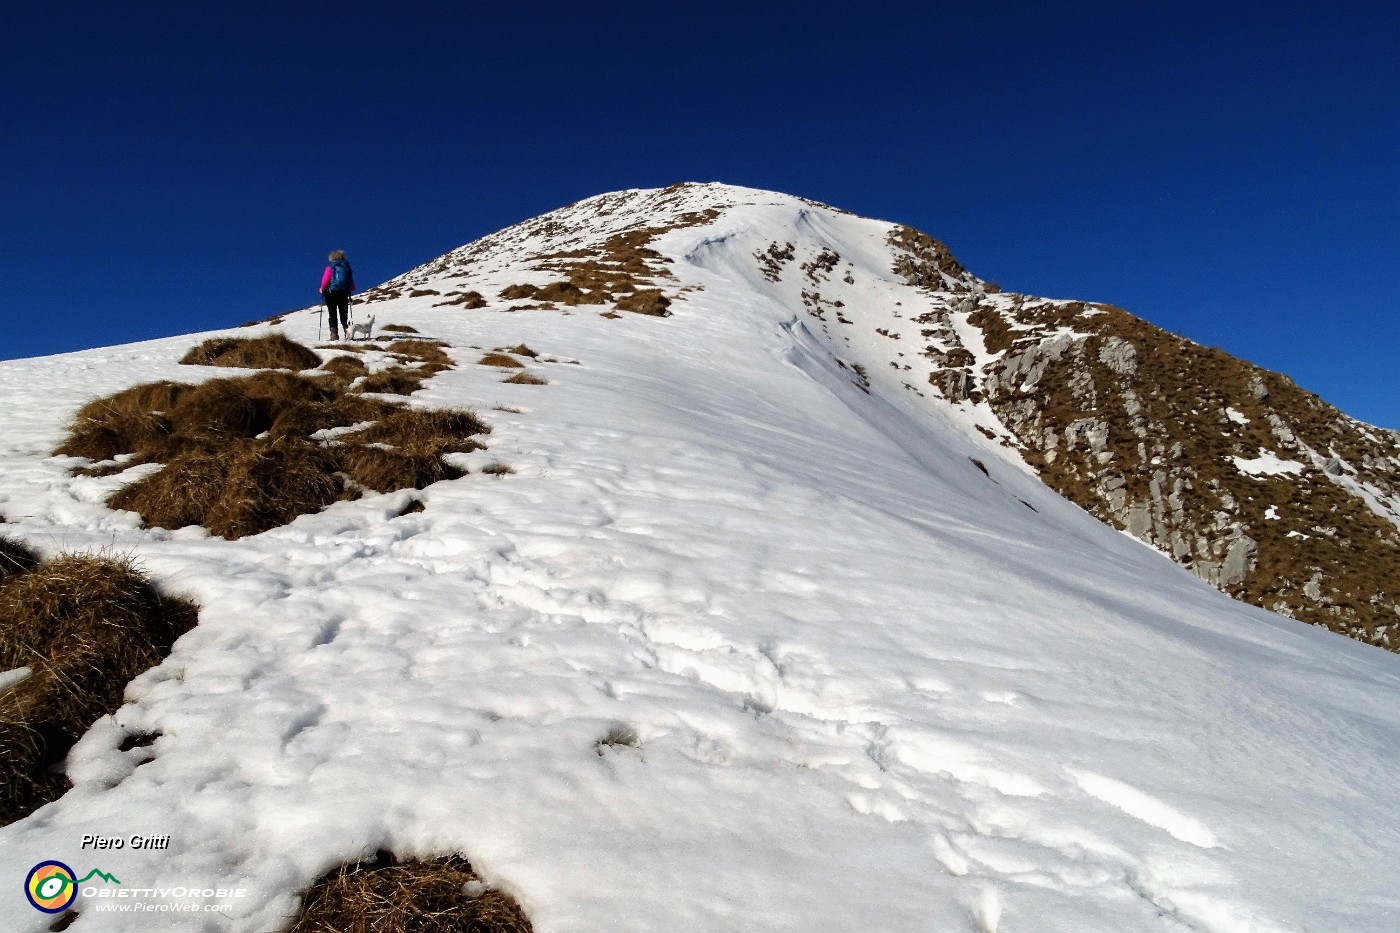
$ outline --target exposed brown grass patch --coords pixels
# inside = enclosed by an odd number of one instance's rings
[[[516,471],[508,465],[498,461],[494,461],[481,468],[482,473],[490,475],[507,475],[514,474]]]
[[[516,384],[539,385],[544,385],[548,384],[548,380],[544,378],[525,371],[523,371],[502,380],[505,383]]]
[[[387,352],[397,355],[407,361],[416,361],[433,367],[437,367],[436,371],[453,368],[454,364],[451,358],[442,348],[448,346],[445,342],[425,339],[400,339],[391,343],[385,348]]]
[[[96,461],[107,461],[121,454],[160,447],[172,431],[168,414],[182,394],[192,388],[185,384],[164,381],[137,386],[87,403],[75,414],[67,440],[54,451],[58,455],[86,457]]]
[[[662,293],[660,289],[641,289],[620,298],[614,303],[619,310],[652,316],[668,316],[671,299]]]
[[[339,440],[344,443],[371,444],[384,444],[406,452],[440,454],[450,452],[467,452],[484,448],[474,437],[489,433],[490,429],[471,410],[429,409],[413,409],[401,408],[361,430],[342,436]]]
[[[1005,318],[987,305],[979,305],[969,316],[969,321],[982,332],[985,348],[992,353],[1001,353],[1013,345],[1014,333]]]
[[[33,673],[0,696],[0,823],[11,823],[60,796],[70,784],[55,769],[81,735],[101,716],[117,711],[128,681],[164,659],[176,639],[196,624],[197,608],[188,602],[158,594],[128,560],[70,555],[34,564],[0,582],[0,671],[28,666]]]
[[[434,303],[435,307],[455,305],[461,306],[467,309],[477,309],[485,307],[487,303],[483,296],[478,291],[469,291],[458,293],[446,300]]]
[[[290,309],[288,311],[266,317],[262,319],[251,320],[239,325],[239,327],[247,327],[256,326],[262,324],[279,325],[284,322],[285,317],[303,309]]]
[[[289,369],[297,371],[317,367],[321,360],[312,350],[279,334],[272,334],[257,338],[212,338],[191,349],[178,361],[183,364],[262,369]]]
[[[529,358],[536,358],[540,355],[526,344],[522,343],[513,347],[502,347],[496,348],[496,352],[508,353],[517,356],[523,356]]]
[[[16,575],[30,570],[40,562],[40,556],[27,546],[19,542],[6,537],[0,537],[0,584]]]
[[[493,352],[484,355],[478,362],[480,365],[484,365],[505,368],[523,368],[524,364],[512,357],[502,353]]]
[[[654,238],[670,230],[707,223],[721,213],[717,208],[705,211],[684,213],[668,226],[640,227],[615,233],[594,247],[560,251],[542,256],[536,269],[564,276],[562,280],[543,285],[521,284],[507,286],[499,295],[506,301],[528,300],[540,303],[534,307],[574,307],[582,305],[612,305],[620,310],[655,316],[667,316],[672,299],[657,286],[659,280],[673,280],[674,276],[666,267],[672,261],[649,245]],[[540,234],[551,235],[545,228]]]
[[[367,376],[355,386],[355,391],[373,393],[408,395],[418,390],[431,373],[415,371],[400,367],[393,367]]]
[[[966,276],[966,270],[952,255],[947,246],[919,230],[899,225],[890,232],[886,242],[897,251],[894,271],[910,284],[934,291],[941,291],[948,287],[949,282],[959,280]]]
[[[334,448],[332,452],[341,471],[356,483],[378,492],[384,493],[406,488],[423,488],[441,480],[458,478],[466,472],[444,462],[439,454],[428,452],[403,452],[376,447],[356,445]]]
[[[420,332],[412,326],[401,324],[386,324],[379,329],[382,331],[389,332],[410,333],[415,334]]]
[[[320,368],[338,377],[347,382],[368,374],[368,367],[361,359],[351,356],[337,356],[322,364]]]
[[[760,269],[766,278],[772,282],[778,282],[781,277],[783,267],[794,259],[794,244],[788,242],[781,248],[777,242],[772,242],[765,251],[756,251],[753,255],[760,265]]]
[[[390,852],[381,851],[372,859],[334,869],[316,882],[304,895],[301,912],[289,933],[530,933],[532,926],[516,901],[503,892],[486,887],[467,860],[455,855],[435,859],[398,861]]]
[[[335,474],[338,462],[331,452],[317,444],[295,437],[283,437],[267,442],[241,445],[237,456],[230,461],[219,495],[199,522],[213,534],[230,539],[235,539],[287,524],[301,515],[316,512],[336,501],[350,497],[345,485]],[[136,508],[149,519],[148,509]]]
[[[399,404],[385,400],[369,398],[353,393],[338,393],[330,400],[300,402],[283,406],[276,414],[268,431],[270,437],[296,436],[307,438],[323,430],[349,426],[386,417],[399,409]]]
[[[213,534],[232,539],[267,531],[338,501],[359,496],[360,486],[382,492],[408,487],[417,488],[464,474],[441,460],[443,453],[481,449],[474,437],[490,431],[471,411],[415,410],[357,393],[415,389],[434,369],[431,364],[412,371],[400,368],[367,376],[349,393],[341,376],[314,378],[272,370],[241,378],[219,379],[193,386],[165,383],[139,386],[83,406],[60,453],[110,460],[123,455],[124,461],[103,469],[115,472],[138,463],[164,463],[163,469],[116,490],[107,501],[111,507],[139,512],[145,525],[172,529],[201,524]],[[328,441],[317,436],[319,432],[369,422],[368,426]],[[348,372],[360,361],[347,358]],[[429,344],[429,354],[442,351]]]
[[[202,524],[220,497],[221,489],[232,460],[241,454],[244,444],[231,450],[227,446],[191,451],[170,458],[160,471],[117,490],[107,500],[108,506],[114,509],[135,511],[141,515],[145,526],[173,529]]]

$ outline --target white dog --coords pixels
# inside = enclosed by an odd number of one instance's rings
[[[362,337],[367,340],[371,338],[372,329],[376,318],[372,315],[364,323],[351,323],[349,330],[349,337],[353,342],[357,337]]]

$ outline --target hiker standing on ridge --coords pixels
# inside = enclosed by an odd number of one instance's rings
[[[349,335],[349,306],[350,296],[354,289],[353,272],[342,251],[334,250],[328,255],[329,263],[324,272],[320,289],[325,306],[329,312],[331,336],[332,340],[338,340],[342,327]]]

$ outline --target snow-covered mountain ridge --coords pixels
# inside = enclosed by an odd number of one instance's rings
[[[628,279],[597,275],[599,267],[640,272],[646,285],[623,302],[651,294],[662,314],[680,284],[669,266],[710,254],[728,264],[725,273],[802,312],[802,322],[859,375],[891,369],[889,385],[962,408],[990,435],[1012,442],[1047,484],[1094,515],[1158,548],[1232,596],[1387,648],[1400,647],[1392,635],[1400,617],[1400,436],[1356,421],[1279,375],[1178,337],[1111,306],[1001,293],[969,274],[942,244],[911,228],[858,220],[822,205],[721,186],[681,186],[650,192],[625,192],[593,198],[464,247],[375,290],[370,299],[445,287],[448,302],[480,303],[482,291],[503,298],[536,298],[520,308],[616,300],[607,287]],[[665,255],[645,246],[663,232],[700,226],[705,232],[693,255]],[[850,232],[839,226],[861,227],[860,255],[842,257]],[[918,291],[889,288],[897,277]],[[529,279],[498,288],[502,276]]]
[[[174,362],[206,334],[0,364],[0,382],[15,411],[0,448],[0,509],[9,532],[46,551],[107,547],[134,554],[157,581],[201,604],[200,623],[72,753],[70,794],[0,832],[0,873],[17,880],[0,902],[6,929],[42,931],[49,922],[22,901],[18,880],[41,857],[106,870],[129,884],[219,883],[252,891],[224,917],[82,913],[71,930],[273,930],[285,923],[299,890],[331,866],[384,847],[400,855],[457,852],[524,905],[537,930],[1333,931],[1389,931],[1398,907],[1388,867],[1400,861],[1400,658],[1231,600],[1045,487],[1021,422],[1005,417],[994,383],[1004,358],[986,309],[1008,316],[1017,298],[992,294],[932,239],[782,195],[718,185],[602,195],[479,241],[372,290],[358,310],[444,340],[458,365],[425,382],[414,403],[476,407],[492,427],[488,451],[459,455],[472,474],[422,491],[423,511],[406,511],[407,493],[365,496],[239,541],[148,528],[103,503],[121,477],[73,477],[74,459],[49,456],[82,401],[143,381],[224,375]],[[527,343],[549,385],[506,385],[480,354]],[[167,851],[83,852],[80,834],[168,833]],[[307,310],[265,327],[314,344],[316,317]],[[135,732],[160,734],[147,763],[121,748]],[[517,471],[497,480],[478,472],[492,458]]]

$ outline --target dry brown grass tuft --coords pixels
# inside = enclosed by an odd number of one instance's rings
[[[433,373],[411,370],[401,367],[394,367],[368,375],[356,385],[355,391],[372,393],[408,395],[421,388],[421,384]]]
[[[400,324],[386,324],[380,328],[381,331],[417,334],[419,331],[412,326]]]
[[[332,449],[340,470],[352,480],[372,490],[383,493],[408,488],[421,489],[441,480],[459,478],[465,472],[444,462],[439,453],[425,452],[403,452],[370,446],[346,446]]]
[[[508,353],[518,356],[523,356],[529,358],[536,358],[540,355],[526,344],[522,343],[513,347],[504,347],[496,348],[497,352]]]
[[[507,301],[526,300],[537,298],[541,287],[529,284],[515,284],[506,287],[500,291],[499,297]]]
[[[516,384],[539,385],[544,385],[548,384],[548,380],[544,378],[528,372],[521,372],[502,380],[505,383]]]
[[[193,387],[170,414],[171,432],[186,440],[217,442],[227,438],[251,438],[268,429],[273,422],[275,405],[271,399],[250,393],[246,381],[238,379],[219,379]]]
[[[322,364],[320,368],[347,382],[352,381],[360,376],[368,374],[368,367],[361,359],[351,356],[337,356]]]
[[[484,355],[478,362],[480,365],[484,365],[505,368],[523,368],[524,364],[510,356],[502,353],[493,352]]]
[[[450,357],[442,348],[449,345],[441,341],[425,339],[401,339],[387,345],[386,351],[401,357],[406,361],[415,360],[428,365],[438,367],[438,371],[451,368],[455,365]]]
[[[219,495],[205,515],[202,524],[213,534],[230,539],[235,539],[285,525],[301,515],[317,512],[334,502],[352,497],[335,474],[337,460],[328,449],[300,438],[283,437],[272,441],[244,446],[229,464],[226,478]]]
[[[302,309],[290,309],[288,311],[266,317],[262,319],[251,320],[239,325],[239,327],[249,327],[264,324],[278,325],[283,323],[285,317]]]
[[[422,453],[467,452],[483,448],[473,437],[489,433],[490,429],[471,410],[425,409],[399,409],[364,429],[344,436],[340,439],[348,443],[373,444],[386,444],[405,452]]]
[[[464,474],[441,460],[443,453],[481,449],[474,436],[490,431],[471,411],[414,410],[357,393],[365,391],[412,391],[438,367],[431,363],[412,370],[400,368],[368,376],[347,393],[342,375],[309,378],[289,372],[267,371],[246,377],[214,380],[194,386],[163,383],[137,387],[83,407],[60,453],[110,460],[128,454],[123,463],[97,468],[101,472],[115,472],[137,463],[164,463],[163,469],[118,489],[107,499],[110,507],[140,512],[144,525],[174,529],[196,524],[229,539],[259,533],[358,494],[361,486],[384,493],[399,488],[419,488]],[[319,431],[370,422],[369,426],[330,441],[317,437]],[[437,344],[408,341],[431,357],[442,352]],[[345,358],[347,373],[355,371],[359,360]]]
[[[214,446],[204,449],[191,449],[170,459],[163,469],[115,491],[107,500],[108,506],[114,509],[135,511],[141,515],[145,526],[173,529],[202,524],[218,498],[233,456],[238,454],[225,446]]]
[[[279,334],[271,334],[258,338],[212,338],[193,348],[179,362],[183,364],[262,369],[281,369],[302,370],[319,366],[320,359],[312,350]]]
[[[197,608],[190,603],[158,594],[128,560],[88,556],[64,556],[37,564],[0,582],[0,670],[29,667],[33,674],[0,695],[0,823],[11,823],[61,795],[69,784],[54,768],[96,719],[119,708],[127,682],[164,658],[177,638],[196,624]]]
[[[439,302],[434,303],[434,307],[454,305],[460,305],[467,309],[477,309],[485,307],[487,303],[482,295],[478,291],[457,292],[455,296]]]
[[[299,916],[288,933],[531,933],[532,925],[515,900],[503,892],[487,888],[466,860],[456,855],[430,860],[398,861],[390,852],[381,851],[372,859],[334,869],[316,882],[305,894]]]
[[[40,562],[40,558],[38,554],[25,545],[6,537],[0,537],[0,584],[11,577],[30,570]]]
[[[137,386],[85,404],[75,415],[66,442],[55,450],[55,454],[90,458],[95,461],[107,461],[120,454],[161,447],[171,431],[168,413],[180,397],[191,386],[163,381]]]
[[[391,401],[368,398],[354,393],[344,393],[326,402],[297,403],[281,408],[269,430],[269,436],[274,438],[288,435],[308,437],[322,430],[349,426],[386,417],[400,407]]]
[[[618,298],[614,305],[620,310],[646,315],[664,317],[670,314],[668,308],[672,301],[658,289],[642,289]]]

